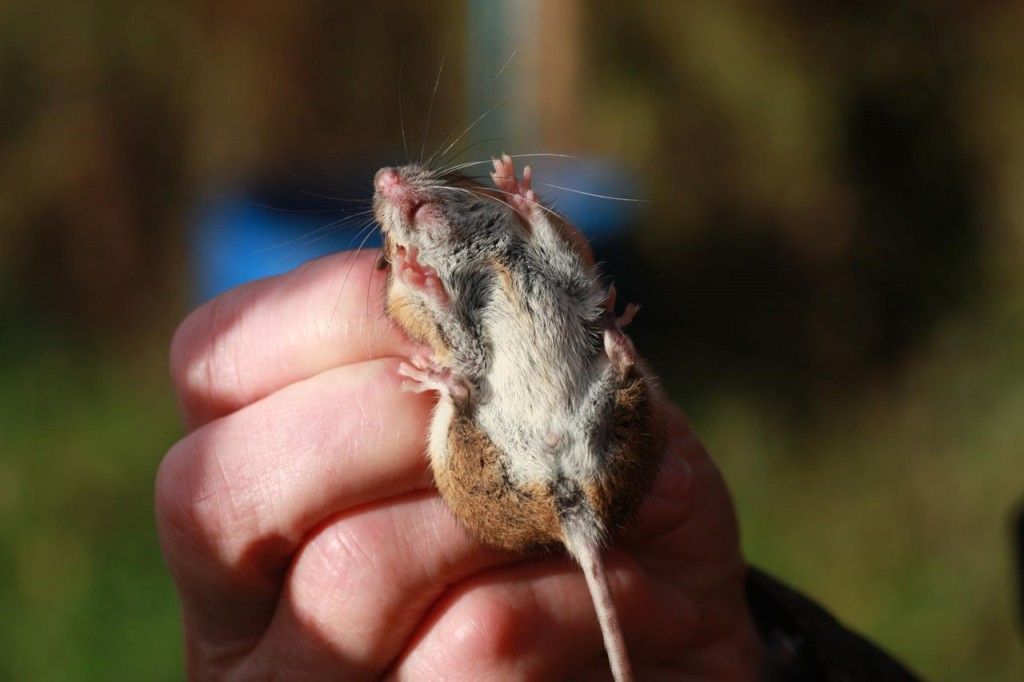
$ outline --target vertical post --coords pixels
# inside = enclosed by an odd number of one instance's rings
[[[506,99],[474,129],[473,139],[500,138],[520,150],[569,149],[577,146],[580,119],[580,6],[578,0],[467,0],[468,18],[467,93],[471,110],[469,121]]]

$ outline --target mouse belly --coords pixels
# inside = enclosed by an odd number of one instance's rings
[[[472,419],[470,406],[449,405],[446,433],[432,432],[432,467],[439,492],[458,519],[479,539],[492,546],[509,550],[522,550],[564,543],[562,516],[571,497],[575,505],[583,496],[604,530],[615,530],[633,517],[653,483],[661,464],[664,442],[660,420],[655,417],[646,380],[637,372],[623,382],[616,394],[611,438],[604,450],[604,477],[588,481],[564,480],[514,484],[506,465],[507,456]]]
[[[504,453],[496,447],[486,433],[477,427],[463,409],[455,408],[447,434],[446,451],[443,461],[433,456],[435,480],[440,493],[455,515],[477,537],[488,544],[502,549],[517,550],[563,543],[563,536],[555,497],[549,486],[542,482],[526,486],[514,486],[509,479],[503,459]]]

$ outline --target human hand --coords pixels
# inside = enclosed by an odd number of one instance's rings
[[[401,391],[397,363],[414,350],[382,313],[383,274],[374,268],[374,254],[346,254],[319,259],[291,273],[242,286],[202,306],[181,325],[172,345],[172,375],[188,434],[167,453],[157,476],[156,509],[162,549],[180,593],[188,673],[192,679],[607,679],[609,675],[598,624],[582,573],[563,556],[517,556],[480,546],[455,520],[434,491],[423,449],[431,410],[431,396]],[[754,678],[760,649],[743,593],[744,570],[732,504],[721,476],[678,409],[670,407],[670,448],[659,480],[637,521],[607,554],[608,572],[637,679],[737,680]]]

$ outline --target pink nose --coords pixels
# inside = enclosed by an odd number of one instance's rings
[[[374,181],[374,186],[377,192],[384,193],[388,193],[393,187],[399,183],[400,178],[398,172],[392,168],[382,168],[376,173]]]

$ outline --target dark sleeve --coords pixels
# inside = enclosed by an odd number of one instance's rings
[[[746,584],[748,602],[766,650],[766,668],[764,680],[774,682],[909,682],[919,678],[877,646],[839,624],[831,615],[812,601],[757,569],[749,568]]]

